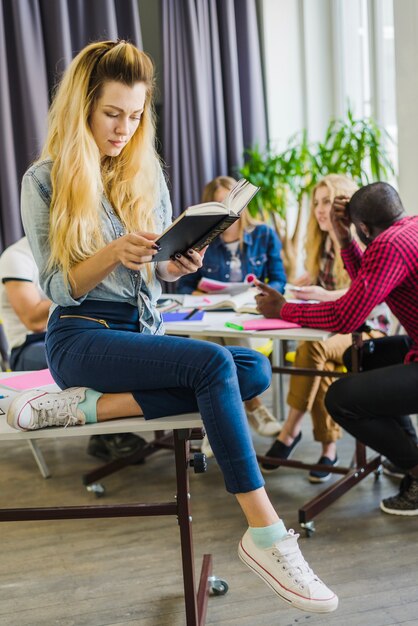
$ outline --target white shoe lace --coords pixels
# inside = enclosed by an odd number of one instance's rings
[[[286,541],[285,548],[281,550],[279,545],[273,549],[273,555],[281,566],[281,568],[293,581],[302,590],[312,582],[321,582],[312,570],[304,558],[299,548],[297,541],[300,535],[295,533],[291,528],[287,534],[291,536]]]
[[[63,426],[66,428],[69,426],[74,426],[78,424],[79,420],[77,416],[77,410],[78,404],[82,398],[79,394],[71,395],[64,395],[42,401],[42,398],[36,403],[38,406],[31,405],[33,413],[33,421],[37,423],[37,427],[40,428],[51,426]]]

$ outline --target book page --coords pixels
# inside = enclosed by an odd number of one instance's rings
[[[213,201],[211,202],[203,203],[189,207],[188,207],[184,213],[187,215],[206,215],[209,213],[222,215],[228,212],[228,209],[223,204],[218,202]]]
[[[225,203],[228,208],[235,213],[238,214],[247,206],[259,190],[259,188],[245,179],[240,179],[237,184],[233,188],[228,195]]]
[[[238,312],[256,312],[255,295],[258,293],[256,289],[250,287],[244,292],[233,296],[229,296],[226,294],[210,294],[203,296],[184,295],[183,308],[190,307],[205,310],[232,309]]]

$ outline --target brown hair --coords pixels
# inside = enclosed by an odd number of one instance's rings
[[[220,189],[224,189],[230,191],[235,186],[237,182],[233,177],[227,176],[218,176],[208,183],[205,186],[202,193],[201,202],[208,202],[213,201],[216,193]],[[247,208],[242,211],[239,221],[239,234],[240,246],[242,246],[244,233],[246,229],[259,223],[258,221],[251,217]]]

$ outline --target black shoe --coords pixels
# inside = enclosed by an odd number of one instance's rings
[[[265,456],[280,459],[287,459],[290,455],[293,450],[300,441],[302,437],[302,433],[299,433],[290,446],[287,446],[283,443],[277,440],[274,443],[268,451]],[[268,473],[277,469],[280,466],[265,463],[261,463],[260,466],[262,473]]]
[[[107,462],[118,459],[125,458],[136,452],[142,450],[147,443],[142,437],[129,433],[120,433],[122,434],[98,435],[91,436],[88,444],[87,453],[92,456],[96,457]],[[138,464],[143,463],[146,459],[141,459],[137,461]]]
[[[418,515],[418,478],[415,478],[408,474],[402,479],[399,493],[395,496],[384,499],[381,501],[380,506],[381,510],[390,514],[408,516],[414,516]]]
[[[387,459],[384,459],[382,462],[383,472],[385,475],[401,479],[407,474],[407,470],[405,470],[399,467],[392,463]]]
[[[328,481],[331,477],[332,473],[330,472],[318,470],[311,470],[309,473],[308,478],[311,483],[322,483]],[[330,466],[334,466],[338,465],[338,456],[333,460],[326,456],[321,456],[319,460],[318,459],[318,464],[326,465]]]

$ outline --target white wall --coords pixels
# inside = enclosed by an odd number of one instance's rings
[[[332,0],[303,0],[303,22],[305,61],[306,106],[306,125],[309,130],[309,135],[312,141],[322,139],[331,117],[336,114],[335,95],[335,77],[336,69],[334,65],[332,19]]]
[[[418,52],[418,2],[414,0],[394,0],[395,50],[396,76],[396,90],[398,134],[399,184],[399,191],[406,210],[413,214],[418,214],[417,186],[418,166],[418,76],[417,68]]]
[[[263,40],[265,50],[276,50],[275,55],[265,54],[265,75],[267,87],[267,105],[270,122],[270,137],[281,149],[294,132],[307,128],[311,139],[315,140],[323,136],[324,131],[334,110],[334,70],[332,48],[332,0],[262,0],[263,28]]]
[[[267,92],[267,108],[270,122],[269,131],[270,137],[277,149],[281,149],[291,135],[305,126],[305,106],[303,78],[301,67],[301,47],[299,23],[299,2],[294,0],[263,0],[263,14],[264,22],[263,37],[266,50],[276,49],[276,55],[264,55]]]

